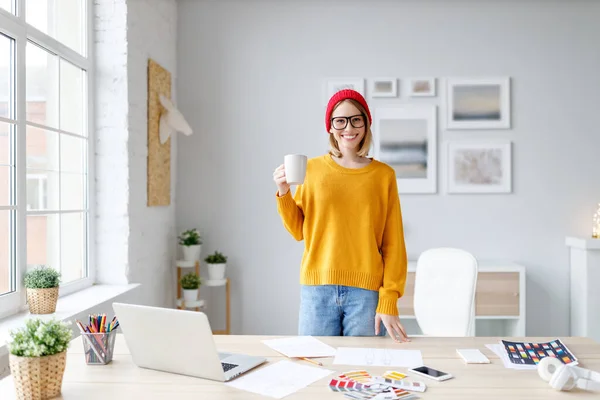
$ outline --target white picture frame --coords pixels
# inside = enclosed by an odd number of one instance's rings
[[[399,193],[412,194],[425,194],[437,192],[437,106],[428,104],[401,104],[391,107],[373,108],[373,157],[378,160],[387,164],[395,170]]]
[[[360,93],[364,98],[365,94],[365,78],[328,78],[325,83],[324,96],[324,104],[326,105],[331,97],[338,91],[344,89],[352,89]]]
[[[383,98],[398,97],[398,78],[392,78],[386,77],[384,78],[374,78],[369,81],[369,94],[371,98]]]
[[[409,97],[436,97],[436,78],[418,78],[411,78],[407,79],[407,93]]]
[[[506,77],[498,78],[450,78],[446,80],[446,105],[445,120],[447,129],[509,129],[511,125],[510,82],[510,78]]]
[[[446,159],[447,163],[447,193],[512,193],[512,143],[508,141],[449,141],[447,145]]]

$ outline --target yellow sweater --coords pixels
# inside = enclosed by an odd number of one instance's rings
[[[407,271],[407,259],[404,239],[402,219],[395,172],[390,166],[374,160],[366,166],[358,169],[351,169],[340,166],[328,155],[308,159],[305,182],[298,186],[293,197],[290,192],[277,198],[278,211],[285,227],[297,241],[304,239],[305,245],[301,266],[300,283],[308,285],[344,285],[379,291],[379,301],[376,313],[398,315],[397,300],[403,295]]]

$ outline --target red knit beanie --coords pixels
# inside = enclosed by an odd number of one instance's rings
[[[360,103],[365,110],[367,114],[369,121],[369,125],[373,124],[372,123],[372,119],[369,108],[363,96],[358,92],[354,90],[348,89],[343,89],[334,94],[330,99],[327,106],[325,118],[326,130],[329,134],[331,127],[331,115],[335,106],[340,102],[347,99],[352,99]]]

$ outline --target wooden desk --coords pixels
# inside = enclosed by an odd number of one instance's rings
[[[538,376],[535,370],[518,370],[506,369],[499,358],[484,346],[496,342],[501,338],[441,338],[415,337],[411,343],[395,344],[388,338],[323,337],[322,341],[336,347],[367,347],[421,350],[425,364],[451,373],[456,377],[443,383],[422,378],[428,385],[427,392],[418,395],[423,399],[461,400],[466,399],[511,399],[599,399],[598,393],[588,392],[557,392]],[[114,358],[111,364],[104,366],[87,366],[84,361],[81,337],[75,338],[69,348],[61,398],[66,399],[195,399],[259,399],[258,395],[228,387],[218,382],[138,368],[133,364],[123,337],[119,335],[116,342]],[[220,350],[266,356],[271,363],[285,358],[259,342],[272,336],[215,336],[216,342]],[[563,341],[580,360],[581,366],[600,371],[600,344],[589,339],[561,337]],[[343,394],[330,391],[327,385],[333,374],[286,398],[291,400],[344,399]],[[493,363],[485,365],[465,365],[456,355],[455,348],[479,348]],[[0,398],[6,400],[15,398],[13,383],[10,376],[0,381]],[[340,372],[360,368],[346,366],[332,365],[333,358],[323,358],[324,367]],[[374,375],[382,373],[390,367],[363,367]],[[527,338],[526,340],[534,342],[556,339],[552,338]],[[163,342],[167,352],[169,343]],[[308,365],[313,365],[302,361],[294,361]],[[402,372],[406,368],[395,368]]]

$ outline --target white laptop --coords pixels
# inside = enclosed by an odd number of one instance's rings
[[[213,337],[212,331],[207,316],[201,312],[119,303],[113,303],[113,307],[134,363],[140,367],[219,381],[228,381],[267,361],[264,357],[251,356],[218,352]]]

